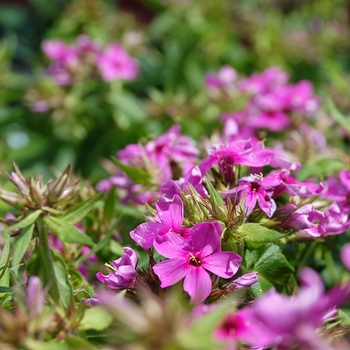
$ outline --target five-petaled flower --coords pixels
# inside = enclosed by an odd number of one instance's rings
[[[243,259],[235,253],[226,251],[221,251],[221,246],[220,242],[222,230],[221,225],[217,222],[203,222],[196,225],[191,228],[191,244],[178,234],[170,232],[166,235],[157,237],[154,243],[155,249],[162,255],[169,259],[156,264],[153,269],[160,279],[162,288],[175,284],[184,278],[184,290],[190,295],[192,304],[198,304],[204,301],[210,295],[212,288],[212,282],[209,272],[220,277],[227,279],[231,278],[237,271]]]

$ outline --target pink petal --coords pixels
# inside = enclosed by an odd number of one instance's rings
[[[158,253],[159,253],[165,257],[170,259],[175,258],[187,257],[192,248],[188,242],[181,236],[174,232],[170,232],[163,236],[158,236],[154,242],[154,246]]]
[[[231,252],[224,252],[219,252],[206,257],[202,259],[202,267],[218,276],[222,277],[227,279],[232,277],[237,271],[243,259],[238,254]]]
[[[171,259],[173,260],[168,260],[157,263],[153,268],[154,271],[158,276],[161,282],[161,289],[166,287],[175,284],[185,277],[188,270],[188,262],[184,259]]]
[[[192,241],[193,251],[197,252],[201,251],[201,257],[204,257],[213,253],[213,252],[217,252],[221,250],[220,239],[221,239],[222,229],[221,225],[217,222],[204,222],[197,224],[191,228]]]
[[[148,249],[152,247],[153,246],[153,242],[155,238],[163,228],[163,225],[156,223],[151,222],[147,222],[140,225],[134,230],[130,232],[130,235],[132,239],[144,249]]]
[[[204,268],[200,267],[195,267],[190,265],[185,278],[184,283],[184,290],[190,295],[191,299],[191,303],[195,304],[199,304],[203,302],[209,295],[211,291],[212,287],[212,283],[209,275]]]
[[[341,255],[340,253],[341,260],[345,267],[350,271],[350,243],[348,243],[344,245],[341,250]]]
[[[157,201],[156,206],[157,212],[160,219],[163,225],[168,229],[176,230],[182,226],[183,216],[183,204],[181,199],[176,193],[173,198],[170,200],[164,197],[162,197]]]

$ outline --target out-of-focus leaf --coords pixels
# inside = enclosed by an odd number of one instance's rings
[[[69,350],[97,350],[97,348],[87,341],[83,339],[80,337],[70,334],[65,340],[65,344],[68,346]]]
[[[16,240],[14,244],[12,261],[13,271],[16,276],[18,275],[18,271],[19,265],[23,257],[27,250],[29,245],[32,238],[34,228],[34,224],[31,224],[33,225],[28,226],[22,230],[21,234],[19,236]]]
[[[62,241],[68,243],[73,243],[86,245],[91,246],[95,245],[90,237],[80,231],[71,224],[65,222],[63,218],[58,218],[51,216],[44,217],[44,221],[47,225],[58,237]]]
[[[349,132],[350,132],[350,119],[341,113],[336,107],[333,102],[329,97],[327,100],[327,106],[330,113],[333,118],[343,127]]]
[[[178,334],[179,342],[184,348],[190,350],[210,350],[220,348],[219,344],[214,340],[212,335],[214,330],[224,319],[225,315],[230,308],[230,302],[224,302],[220,304],[215,310],[204,315],[196,321],[182,333]]]
[[[106,329],[111,323],[112,322],[112,318],[110,314],[106,311],[103,309],[99,307],[94,307],[86,310],[82,319],[80,323],[80,329],[84,330],[91,329],[99,331]]]
[[[108,193],[105,198],[103,211],[103,215],[104,219],[109,223],[115,214],[115,189],[113,186]]]
[[[338,171],[342,169],[349,168],[350,170],[350,167],[344,164],[341,160],[333,158],[325,158],[314,161],[314,163],[304,166],[300,169],[298,177],[299,181],[303,181],[311,177],[316,176],[326,176]]]
[[[126,173],[127,176],[136,184],[146,184],[150,183],[151,179],[150,175],[145,171],[139,168],[130,167],[130,166],[124,164],[114,157],[112,157],[112,161],[122,170]]]

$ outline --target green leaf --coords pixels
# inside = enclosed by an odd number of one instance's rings
[[[336,107],[331,98],[327,98],[327,106],[330,113],[333,118],[343,127],[349,132],[350,132],[350,119],[341,113]]]
[[[4,229],[3,233],[6,234],[7,234],[16,229],[21,229],[31,225],[35,222],[42,212],[42,210],[37,210],[33,212],[25,217],[24,219],[17,223]]]
[[[94,206],[103,196],[104,194],[103,192],[99,192],[87,200],[69,209],[67,213],[59,218],[59,219],[63,221],[63,220],[67,223],[71,224],[75,224],[76,223],[86,216],[88,213]]]
[[[84,339],[80,337],[70,334],[69,334],[65,340],[65,342],[70,350],[97,350],[97,348],[90,343]]]
[[[106,196],[103,210],[103,215],[104,219],[108,222],[110,222],[115,214],[115,189],[116,188],[112,187]]]
[[[8,293],[13,291],[11,287],[0,286],[0,293]]]
[[[130,167],[130,166],[124,164],[114,157],[112,157],[112,161],[122,170],[126,173],[127,176],[136,184],[149,184],[151,180],[150,174],[143,170],[139,168]]]
[[[205,183],[209,193],[210,197],[216,205],[221,205],[225,206],[225,204],[222,198],[213,186],[209,180],[205,177],[204,176]]]
[[[52,252],[54,269],[60,294],[60,298],[63,305],[66,308],[72,304],[73,296],[73,288],[71,283],[68,277],[69,275],[66,264],[62,257],[54,252]]]
[[[273,284],[268,280],[262,276],[261,275],[259,276],[258,274],[258,282],[252,285],[249,289],[250,292],[254,298],[255,298],[266,293],[267,291],[273,287]]]
[[[62,241],[68,243],[73,243],[86,245],[91,246],[95,245],[90,237],[80,231],[71,224],[65,222],[62,217],[58,218],[52,216],[48,216],[44,218],[44,222],[47,224],[48,228],[52,230],[58,237]]]
[[[8,235],[3,249],[1,254],[0,261],[0,285],[4,287],[9,287],[10,285],[10,272],[9,268],[10,248],[10,242],[11,236]]]
[[[86,310],[82,319],[80,323],[80,329],[85,330],[89,329],[93,329],[99,331],[101,331],[105,329],[111,324],[113,319],[111,315],[105,310],[99,307],[93,307],[91,308]]]
[[[284,236],[278,232],[260,225],[261,224],[253,223],[247,223],[242,225],[237,229],[237,233],[239,233],[242,237],[245,242],[252,243],[267,243],[274,242]]]
[[[259,257],[251,269],[258,272],[259,279],[263,277],[275,285],[278,284],[282,285],[288,282],[290,275],[294,272],[294,268],[290,264],[277,245],[270,243],[258,249]]]
[[[18,275],[18,271],[19,265],[21,261],[29,246],[30,242],[32,238],[34,228],[34,224],[33,224],[29,226],[28,226],[22,230],[21,234],[19,236],[16,240],[14,244],[12,261],[13,271],[16,276]]]
[[[27,338],[25,342],[26,349],[31,350],[70,350],[67,345],[66,345],[62,342],[58,342],[57,340],[53,340],[49,342],[41,342],[33,339]]]
[[[333,158],[325,158],[316,160],[314,163],[307,165],[303,166],[299,171],[298,180],[303,181],[311,177],[316,176],[326,176],[334,173],[340,170],[345,169],[350,169],[350,167],[344,164],[341,160]]]

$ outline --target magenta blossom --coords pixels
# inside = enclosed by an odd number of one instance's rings
[[[189,228],[182,228],[182,224],[184,216],[184,209],[182,200],[177,194],[172,199],[168,199],[162,196],[156,203],[157,216],[155,218],[155,222],[147,222],[140,225],[130,233],[131,238],[144,249],[150,249],[153,245],[154,239],[158,236],[163,236],[170,232],[173,232],[178,234],[186,239],[190,239]]]
[[[175,194],[180,195],[180,189],[188,193],[189,190],[187,185],[191,184],[196,191],[205,199],[208,195],[207,191],[201,183],[203,179],[201,172],[198,166],[195,166],[186,174],[184,178],[180,178],[179,180],[169,180],[158,189],[168,198],[172,198]]]
[[[210,156],[203,160],[199,166],[202,174],[205,175],[214,165],[218,165],[219,169],[227,183],[233,183],[235,176],[233,166],[239,164],[254,167],[264,166],[270,163],[274,154],[272,150],[264,149],[260,143],[250,139],[248,140],[242,140],[234,141],[226,145],[224,144],[212,145],[208,152]]]
[[[325,232],[321,224],[325,217],[321,211],[315,209],[312,204],[305,204],[294,212],[290,217],[285,223],[286,227],[292,228],[293,229],[300,230],[302,234],[314,237],[319,237]]]
[[[236,70],[231,67],[226,65],[227,66],[223,66],[219,71],[218,74],[212,73],[208,73],[205,78],[205,84],[208,90],[227,89],[232,88],[237,78],[237,74]]]
[[[226,198],[230,196],[232,200],[239,202],[243,197],[244,205],[244,210],[247,217],[254,209],[257,203],[264,212],[270,217],[272,216],[276,209],[276,204],[272,197],[273,193],[273,189],[266,184],[263,177],[259,175],[254,174],[244,177],[238,180],[238,187],[222,193],[222,197]]]
[[[120,79],[123,80],[133,80],[137,78],[138,74],[138,63],[135,58],[130,57],[123,47],[118,44],[113,43],[102,53],[99,56],[96,63],[101,72],[103,80],[108,82]]]
[[[336,286],[325,294],[322,281],[318,274],[314,271],[308,268],[304,268],[300,273],[301,287],[298,294],[293,296],[289,296],[278,294],[273,288],[266,294],[257,299],[252,306],[241,309],[236,316],[243,320],[245,327],[239,335],[240,340],[252,346],[259,346],[268,347],[280,345],[283,349],[291,349],[296,344],[301,345],[303,349],[308,349],[329,350],[330,348],[316,333],[317,328],[337,313],[336,307],[340,306],[350,298],[350,284]]]
[[[341,250],[341,255],[340,253],[341,260],[345,267],[350,271],[350,243],[348,243],[344,245]]]
[[[184,290],[190,295],[192,303],[197,304],[201,303],[210,295],[212,288],[212,283],[209,272],[226,279],[231,278],[237,272],[242,260],[240,256],[233,252],[221,251],[221,246],[220,242],[222,230],[221,225],[217,222],[204,222],[196,225],[191,228],[191,244],[179,235],[172,233],[157,238],[154,244],[157,251],[162,255],[169,259],[156,264],[153,269],[160,279],[162,288],[175,284],[184,278]]]
[[[109,266],[112,271],[109,275],[104,275],[100,272],[96,273],[96,277],[109,288],[118,290],[131,288],[135,285],[136,279],[136,266],[138,262],[138,258],[136,253],[133,249],[128,247],[124,247],[124,253],[122,257],[117,260],[112,261],[110,266]]]

